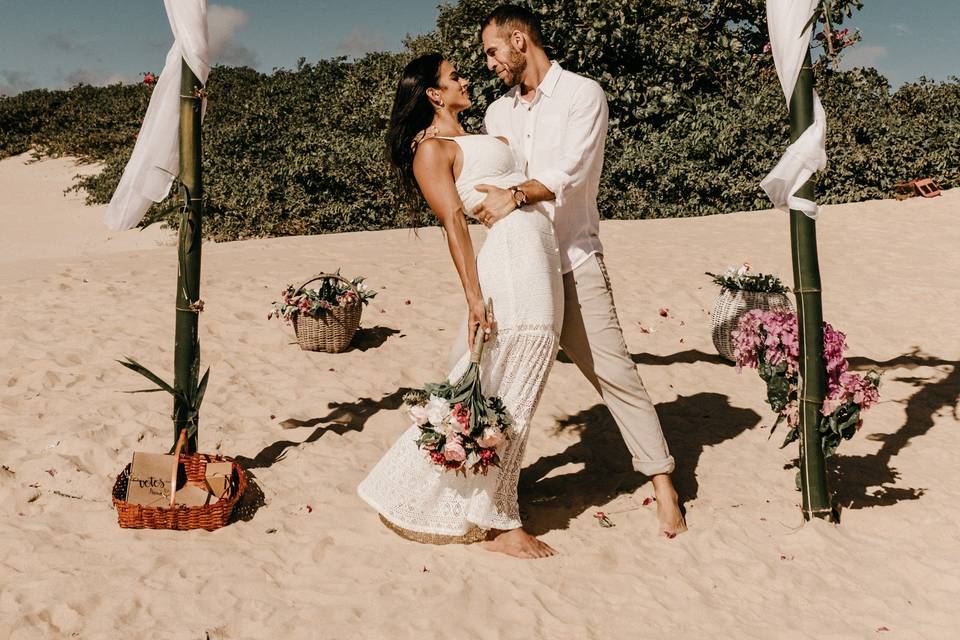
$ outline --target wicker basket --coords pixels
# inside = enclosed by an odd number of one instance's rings
[[[180,454],[178,458],[180,464],[184,465],[188,482],[195,484],[204,484],[206,465],[211,462],[232,462],[231,487],[231,495],[210,505],[193,507],[177,506],[171,508],[149,507],[129,503],[125,500],[130,472],[130,463],[117,477],[112,492],[113,502],[118,514],[118,524],[123,528],[171,529],[178,530],[203,529],[211,531],[226,525],[234,508],[247,488],[247,481],[244,471],[233,458],[201,454]]]
[[[357,295],[356,301],[345,306],[338,306],[327,312],[323,313],[317,318],[299,313],[293,317],[293,323],[298,343],[303,350],[336,353],[342,352],[350,343],[359,326],[362,310],[362,305],[359,292],[351,282],[337,274],[318,274],[297,288],[297,295],[310,283],[323,279],[337,279],[349,285]]]
[[[735,361],[731,332],[736,329],[741,316],[749,311],[757,309],[768,310],[781,309],[787,311],[792,311],[793,307],[788,297],[782,293],[755,292],[723,288],[720,294],[716,299],[712,314],[712,336],[713,342],[719,354],[724,358],[730,361]]]

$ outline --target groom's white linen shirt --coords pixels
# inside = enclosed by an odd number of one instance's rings
[[[554,200],[541,203],[551,213],[561,254],[561,271],[566,273],[581,265],[592,255],[603,251],[599,236],[599,218],[597,200],[608,120],[608,110],[605,95],[599,83],[563,69],[554,61],[529,102],[521,98],[519,86],[513,88],[489,106],[484,120],[487,134],[506,137],[520,159],[521,167],[528,179],[538,180],[556,196]]]

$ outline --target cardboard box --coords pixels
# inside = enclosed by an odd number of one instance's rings
[[[183,506],[190,507],[203,506],[215,503],[219,500],[204,487],[190,483],[188,483],[176,492],[176,506]]]
[[[232,463],[228,462],[211,462],[206,465],[205,474],[205,480],[207,487],[211,493],[221,499],[229,497],[231,489]]]
[[[126,502],[133,504],[137,504],[149,507],[169,507],[171,489],[170,485],[175,456],[169,455],[141,452],[134,452],[127,489]]]
[[[218,501],[218,496],[211,494],[206,485],[188,483],[182,466],[178,467],[176,485],[180,488],[170,487],[175,461],[175,457],[171,455],[140,452],[134,452],[127,489],[126,502],[150,507],[169,508],[171,488],[175,490],[175,506],[202,506],[212,504]],[[225,464],[229,467],[230,463],[215,463],[207,467],[207,473],[209,477],[213,466],[213,485],[219,487],[224,476],[229,491],[229,468],[225,475],[215,464]]]

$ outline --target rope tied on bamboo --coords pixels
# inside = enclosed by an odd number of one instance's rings
[[[208,98],[209,95],[205,87],[201,87],[195,89],[193,93],[188,95],[183,94],[179,94],[179,97],[185,99],[200,100]]]
[[[199,299],[190,303],[189,308],[185,309],[180,307],[176,307],[176,311],[180,311],[194,313],[198,314],[204,311],[204,301],[201,299]]]

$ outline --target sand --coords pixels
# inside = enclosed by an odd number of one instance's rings
[[[129,355],[172,378],[176,254],[169,232],[156,228],[112,234],[101,226],[102,207],[85,207],[77,194],[62,195],[79,169],[66,159],[26,164],[25,155],[0,161],[0,638],[874,638],[953,638],[960,623],[956,602],[960,587],[960,477],[957,403],[960,385],[958,189],[937,198],[827,206],[819,226],[825,318],[847,334],[854,366],[883,368],[882,402],[868,412],[862,432],[839,449],[833,486],[843,523],[802,522],[793,471],[784,468],[797,450],[780,450],[760,379],[720,361],[710,341],[709,315],[717,290],[703,273],[745,261],[791,279],[786,216],[770,210],[691,219],[603,222],[601,232],[627,342],[657,407],[678,465],[675,480],[688,511],[689,532],[669,541],[657,537],[651,484],[634,472],[610,415],[572,364],[557,363],[533,425],[520,492],[526,522],[561,554],[542,561],[519,561],[472,546],[424,546],[397,538],[355,494],[357,484],[407,424],[396,410],[404,390],[441,377],[463,313],[462,294],[438,230],[370,232],[204,245],[200,342],[211,374],[200,427],[201,449],[236,456],[256,478],[240,520],[213,533],[120,530],[110,499],[112,482],[134,450],[165,451],[171,442],[170,398],[162,394],[123,394],[146,385],[114,360]],[[290,328],[265,316],[282,287],[339,266],[347,276],[364,275],[380,294],[365,310],[355,348],[340,355],[300,352]],[[593,514],[606,511],[616,527],[601,528]]]

